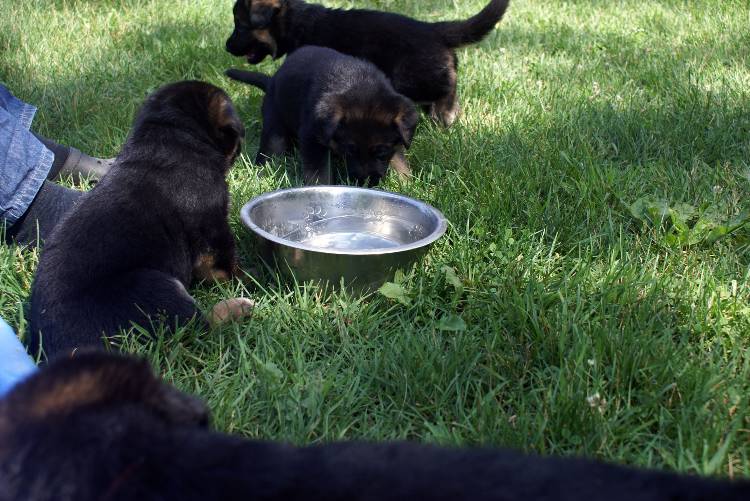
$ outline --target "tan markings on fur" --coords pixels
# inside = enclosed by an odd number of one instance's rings
[[[316,105],[315,112],[315,116],[321,119],[325,119],[332,123],[337,124],[344,118],[344,107],[340,102],[339,96],[328,94],[321,97],[321,98]]]
[[[209,121],[213,124],[216,129],[220,129],[233,126],[239,119],[230,99],[222,92],[215,92],[211,98],[208,107]],[[233,146],[232,150],[227,154],[227,158],[234,160],[238,151],[241,146],[241,138]]]
[[[104,398],[109,392],[101,383],[101,374],[88,372],[79,375],[75,379],[51,386],[48,391],[38,396],[29,410],[27,415],[31,418],[41,418],[51,414],[60,413],[95,402]]]
[[[210,122],[218,128],[229,126],[236,120],[235,113],[227,96],[220,92],[216,92],[211,98],[208,111]]]
[[[430,118],[446,127],[446,128],[451,126],[459,116],[461,110],[460,105],[455,95],[451,95],[442,98],[431,105],[430,110]]]
[[[249,10],[252,10],[252,6],[260,6],[277,9],[281,7],[283,0],[246,0],[246,4]]]
[[[227,159],[230,167],[234,162],[239,154],[239,149],[241,148],[242,140],[237,140],[239,141],[236,141],[231,150],[226,156]]]
[[[401,109],[394,117],[393,111],[381,107],[377,107],[372,110],[371,119],[386,127],[391,126],[395,122],[399,121],[403,114]]]
[[[395,153],[391,160],[391,166],[398,174],[400,179],[405,180],[412,178],[412,172],[410,167],[406,158],[402,147]]]
[[[254,307],[254,302],[246,298],[234,298],[221,301],[215,305],[212,309],[211,317],[210,321],[213,326],[217,326],[227,322],[237,320],[251,315]]]
[[[454,54],[448,53],[446,56],[446,62],[445,62],[447,70],[449,74],[449,81],[452,87],[455,88],[457,82],[456,61]]]
[[[276,41],[268,29],[258,29],[256,30],[252,30],[252,34],[255,39],[268,45],[271,49],[273,59],[277,59],[278,46]]]
[[[392,119],[392,123],[395,123],[398,127],[402,127],[405,116],[405,109],[401,108],[397,114]]]
[[[389,127],[393,124],[394,118],[393,110],[387,108],[376,103],[347,103],[347,98],[338,97],[334,97],[330,99],[322,99],[318,107],[318,116],[327,105],[332,112],[331,120],[335,123],[343,121],[349,122],[366,120],[385,127]]]
[[[406,115],[408,111],[405,107],[401,107],[398,112],[393,121],[393,122],[398,128],[400,132],[406,140],[407,135],[409,144],[413,138],[414,131],[407,128],[404,122]]]
[[[339,123],[344,119],[345,115],[345,110],[340,107],[341,106],[335,105],[333,112],[331,116],[331,121],[335,123]]]
[[[214,254],[208,253],[199,256],[194,264],[193,273],[194,278],[201,280],[212,280],[222,282],[230,280],[229,274],[223,270],[216,269],[216,259]]]
[[[449,84],[451,89],[447,94],[439,99],[430,106],[430,115],[432,119],[441,123],[446,127],[450,127],[454,123],[460,112],[460,107],[457,96],[457,76],[455,62],[452,55],[448,54],[446,58],[445,68],[448,73]]]
[[[73,411],[100,402],[132,402],[145,405],[170,422],[181,424],[199,423],[206,420],[208,415],[207,407],[198,399],[180,392],[172,387],[161,385],[152,377],[144,378],[142,373],[134,374],[131,368],[116,365],[78,373],[72,378],[61,383],[55,382],[41,392],[37,392],[31,406],[25,409],[23,420],[43,419],[48,417]],[[136,378],[136,385],[131,378]]]

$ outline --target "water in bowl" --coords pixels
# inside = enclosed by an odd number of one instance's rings
[[[400,243],[377,234],[354,232],[340,232],[336,233],[328,233],[313,235],[309,238],[301,241],[300,243],[314,247],[327,249],[342,250],[377,249],[397,247]]]
[[[371,217],[356,215],[347,215],[323,219],[309,223],[285,236],[287,239],[316,248],[342,251],[353,250],[372,250],[393,248],[415,241],[414,224],[392,216]]]

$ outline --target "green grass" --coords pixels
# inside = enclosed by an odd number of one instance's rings
[[[249,291],[239,284],[196,287],[195,294],[206,308],[225,296],[241,293],[259,302],[253,319],[212,333],[188,330],[147,347],[128,340],[128,350],[148,356],[168,380],[207,399],[219,429],[248,436],[308,443],[341,439],[407,439],[448,444],[494,444],[549,454],[586,455],[623,463],[726,476],[750,476],[750,251],[747,227],[712,244],[677,247],[665,241],[665,229],[633,219],[628,205],[646,196],[703,207],[725,220],[750,209],[750,19],[744,0],[669,1],[513,0],[505,21],[483,43],[460,51],[459,88],[464,114],[447,132],[423,120],[409,155],[417,179],[404,185],[391,176],[384,187],[426,200],[442,210],[451,222],[448,233],[402,284],[411,300],[405,305],[378,295],[360,298],[279,284],[270,273]],[[19,96],[40,106],[35,126],[43,134],[102,157],[114,155],[127,134],[135,109],[147,93],[163,83],[186,78],[205,79],[229,90],[249,128],[246,151],[231,174],[232,220],[247,266],[255,262],[251,244],[237,217],[240,204],[255,194],[300,182],[293,174],[256,178],[250,162],[260,130],[259,92],[224,79],[223,69],[243,63],[222,50],[232,26],[231,0],[29,1],[0,0],[0,78]],[[0,246],[0,314],[20,329],[38,253]],[[484,1],[328,0],[327,5],[377,7],[432,20],[463,17],[480,9]],[[270,73],[278,64],[266,61],[260,68]],[[452,267],[462,283],[453,281],[445,266]]]

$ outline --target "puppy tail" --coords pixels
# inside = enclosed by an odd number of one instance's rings
[[[504,14],[509,4],[509,0],[491,0],[489,4],[480,12],[467,20],[442,22],[434,23],[433,26],[441,35],[446,44],[452,48],[477,43],[483,39],[495,26],[500,20]]]
[[[246,83],[261,89],[261,90],[266,91],[270,80],[269,76],[262,73],[246,71],[235,69],[228,69],[225,73],[229,78]]]

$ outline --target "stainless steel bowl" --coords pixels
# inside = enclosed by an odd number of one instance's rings
[[[258,196],[242,207],[241,216],[243,223],[254,233],[260,246],[261,254],[267,262],[276,262],[283,273],[299,281],[318,280],[326,281],[335,286],[340,284],[342,278],[346,285],[360,291],[373,290],[392,278],[396,269],[406,269],[424,255],[431,244],[445,234],[447,222],[442,213],[428,204],[398,194],[377,190],[344,186],[313,186],[275,191]]]

